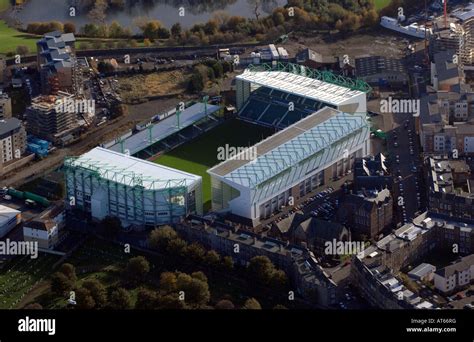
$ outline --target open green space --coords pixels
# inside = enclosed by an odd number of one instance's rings
[[[8,309],[15,308],[22,298],[36,285],[43,280],[48,279],[52,272],[52,267],[54,263],[58,261],[60,257],[58,256],[46,254],[39,254],[38,259],[31,259],[30,256],[25,256],[17,257],[9,261],[0,271],[0,309]]]
[[[30,53],[34,53],[36,46],[37,36],[31,35],[24,33],[18,31],[8,26],[4,20],[0,20],[0,53],[7,53],[16,51],[17,46],[23,45],[29,47]]]
[[[375,6],[376,9],[379,10],[384,8],[390,4],[391,0],[374,0]]]
[[[210,177],[206,171],[219,163],[217,156],[218,147],[223,147],[227,144],[231,147],[245,147],[252,146],[275,132],[271,129],[248,123],[237,119],[231,119],[199,137],[159,157],[155,162],[162,165],[170,167],[201,176],[203,180],[203,196],[204,210],[210,209],[211,191]]]
[[[8,9],[10,6],[10,0],[0,0],[0,12],[1,12]]]

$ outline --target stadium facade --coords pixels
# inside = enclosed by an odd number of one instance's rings
[[[68,209],[79,209],[89,214],[92,219],[100,220],[108,216],[119,217],[125,227],[132,225],[143,226],[153,226],[163,224],[177,223],[183,218],[190,214],[202,214],[202,178],[198,176],[163,166],[111,150],[98,147],[81,156],[65,160],[66,187]]]
[[[211,175],[212,197],[212,210],[219,212],[227,211],[246,219],[254,226],[285,206],[298,203],[300,198],[326,184],[332,179],[347,173],[353,167],[354,159],[364,157],[370,153],[370,128],[364,113],[349,114],[327,106],[307,116],[254,146],[257,151],[257,157],[253,160],[244,160],[238,158],[228,159],[207,171]]]

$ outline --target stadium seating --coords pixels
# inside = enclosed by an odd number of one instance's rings
[[[269,103],[264,102],[259,99],[255,97],[250,97],[247,103],[243,109],[240,113],[240,116],[254,121],[258,121],[259,117],[264,113],[266,109],[269,105]]]
[[[287,112],[288,108],[287,106],[283,106],[276,104],[270,104],[270,105],[262,116],[260,117],[259,122],[273,126],[277,124],[285,114]]]
[[[246,104],[238,115],[255,123],[267,126],[275,126],[282,129],[300,120],[310,114],[323,108],[326,104],[315,100],[277,90],[264,87],[261,87],[252,92]],[[289,105],[291,101],[294,106],[294,111],[289,111]]]
[[[310,114],[306,111],[295,110],[293,111],[288,111],[284,118],[280,121],[279,126],[284,127],[286,127],[300,120]]]

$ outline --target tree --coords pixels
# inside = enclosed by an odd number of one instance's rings
[[[157,38],[164,39],[166,39],[170,38],[171,35],[169,30],[165,27],[159,27],[157,31]]]
[[[98,37],[99,35],[99,29],[97,25],[92,23],[87,23],[89,24],[84,25],[82,29],[83,35],[87,37]]]
[[[208,283],[195,278],[194,277],[184,290],[186,297],[186,303],[192,303],[198,305],[202,305],[207,303],[210,299],[210,293]]]
[[[170,254],[176,256],[180,256],[180,257],[184,256],[185,248],[186,250],[187,245],[186,241],[180,238],[176,238],[168,242],[166,249],[166,251]]]
[[[28,54],[29,52],[29,48],[27,46],[23,45],[18,45],[16,49],[16,53],[23,56]]]
[[[142,256],[136,256],[138,257],[131,258],[127,264],[125,272],[125,274],[134,280],[143,280],[150,270],[150,265],[146,258]]]
[[[216,251],[212,250],[211,250],[206,253],[205,260],[206,264],[210,265],[211,266],[215,266],[219,264],[220,260],[220,256]]]
[[[264,284],[268,284],[275,270],[274,266],[268,257],[264,256],[256,256],[251,259],[247,267],[250,277],[259,281]]]
[[[203,282],[207,283],[208,281],[208,279],[206,275],[201,271],[196,271],[198,272],[193,272],[191,275],[192,278],[197,279]]]
[[[59,296],[62,296],[68,291],[72,290],[74,288],[74,284],[64,273],[58,272],[56,272],[52,275],[51,280],[51,291]]]
[[[215,308],[215,309],[220,310],[231,310],[235,308],[235,306],[232,302],[232,301],[225,299],[223,299],[216,303]]]
[[[110,293],[109,300],[109,306],[111,309],[122,310],[131,309],[132,307],[132,300],[129,292],[123,288],[117,288]]]
[[[171,34],[174,38],[178,38],[181,35],[182,31],[182,27],[180,23],[175,23],[171,28]]]
[[[212,65],[213,72],[214,71],[215,78],[222,78],[224,74],[224,70],[222,64],[219,62],[217,62]]]
[[[144,46],[147,47],[151,46],[151,44],[150,39],[146,38],[145,38],[143,42]]]
[[[96,304],[89,290],[81,287],[81,288],[77,289],[75,295],[76,293],[76,299],[77,307],[80,309],[94,309]]]
[[[250,298],[246,300],[242,308],[242,309],[257,310],[261,310],[262,308],[259,302],[254,298]]]
[[[228,256],[224,256],[222,260],[222,266],[224,270],[228,271],[232,271],[234,267],[234,263],[232,257]]]
[[[201,92],[204,88],[204,80],[202,76],[199,72],[194,72],[191,76],[188,85],[188,89],[190,92],[197,93]]]
[[[106,216],[101,222],[102,228],[103,226],[104,233],[107,237],[114,238],[118,235],[118,234],[123,228],[120,219],[116,217],[112,216]],[[107,69],[107,67],[103,64],[108,64],[102,61],[101,61],[98,66],[99,71],[104,73]]]
[[[200,272],[192,274],[193,276],[183,273],[177,273],[177,287],[178,291],[184,291],[185,295],[185,299],[186,303],[193,304],[197,306],[206,304],[210,299],[210,293],[209,288],[206,277]],[[205,282],[202,276],[204,276]]]
[[[107,291],[105,287],[101,282],[96,279],[85,280],[82,286],[82,288],[87,289],[89,292],[90,296],[94,299],[95,305],[97,307],[103,307],[107,302]]]
[[[147,39],[153,40],[159,37],[159,31],[162,26],[161,22],[157,20],[149,20],[144,23],[140,24],[139,28],[142,32],[144,38],[149,38]]]
[[[109,37],[114,38],[120,38],[125,36],[124,31],[124,30],[121,25],[117,21],[113,21],[110,25],[108,29]]]
[[[135,305],[135,308],[138,309],[150,310],[155,308],[157,304],[156,305],[157,297],[157,292],[153,291],[143,288],[138,289],[137,298]]]
[[[282,290],[286,288],[288,280],[285,272],[281,270],[275,270],[272,275],[270,281],[270,286],[276,290]]]
[[[186,303],[182,300],[180,300],[176,294],[170,294],[168,295],[162,296],[158,296],[157,299],[157,306],[159,309],[178,310],[185,309],[186,307]]]
[[[200,244],[196,243],[193,243],[186,247],[186,255],[195,262],[198,263],[202,262],[206,253],[206,251]]]
[[[160,228],[155,228],[150,234],[148,239],[148,243],[150,248],[161,251],[166,251],[170,241],[174,240],[178,238],[178,234],[176,232],[172,227],[168,226],[164,226]]]
[[[63,27],[64,33],[71,33],[75,34],[76,32],[76,27],[74,23],[70,22],[66,22]]]
[[[77,281],[77,277],[75,268],[72,264],[68,263],[63,263],[59,269],[59,272],[63,273],[70,281],[74,283]]]
[[[47,24],[49,29],[49,31],[64,31],[64,26],[61,22],[57,21],[52,21]]]
[[[275,25],[276,26],[283,25],[285,22],[285,18],[283,14],[279,11],[275,11],[272,16],[273,21]]]
[[[163,272],[160,276],[160,289],[164,291],[166,293],[175,292],[177,289],[177,278],[175,274],[170,272]]]

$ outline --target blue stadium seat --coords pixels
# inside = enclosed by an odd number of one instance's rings
[[[270,104],[270,105],[262,117],[260,117],[259,121],[265,124],[272,125],[274,125],[280,121],[288,110],[288,107],[275,104]]]

